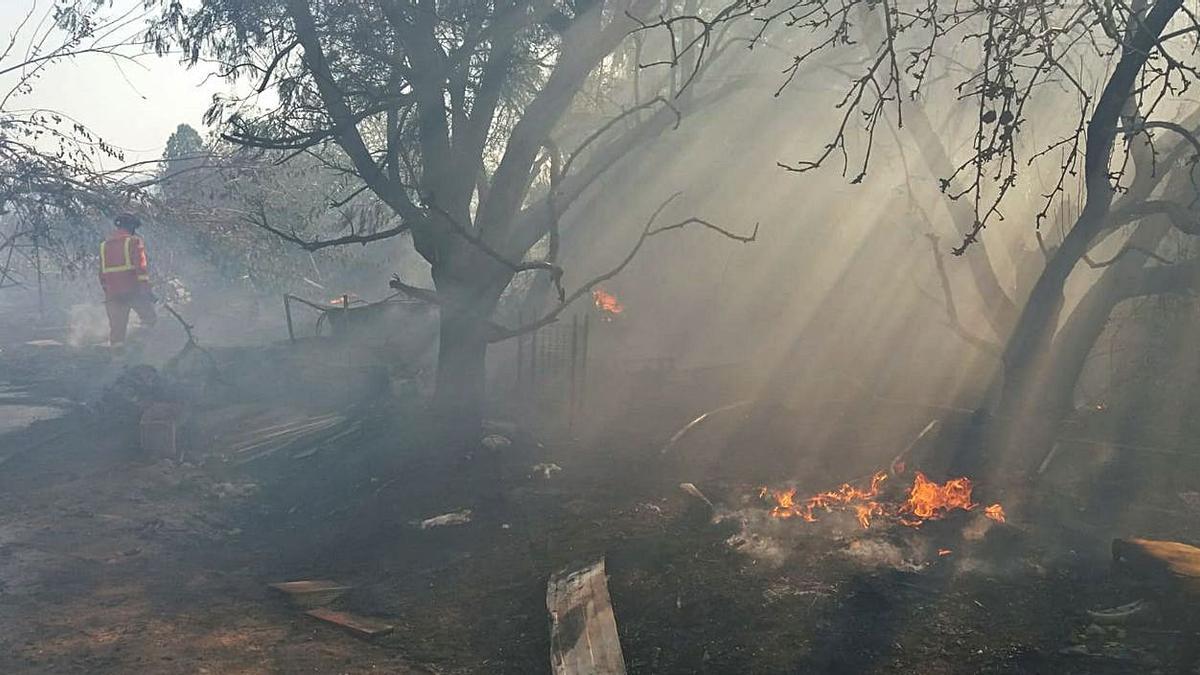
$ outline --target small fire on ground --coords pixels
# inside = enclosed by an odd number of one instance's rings
[[[770,515],[777,518],[799,518],[807,522],[815,522],[819,513],[837,510],[853,512],[862,528],[868,528],[875,517],[889,518],[909,527],[917,527],[928,520],[937,520],[956,510],[971,511],[981,506],[972,500],[973,485],[967,477],[954,478],[940,484],[929,479],[921,472],[915,472],[912,485],[907,489],[903,502],[888,502],[881,493],[882,486],[889,477],[886,471],[874,474],[868,487],[860,488],[847,483],[834,490],[799,499],[794,488],[786,490],[761,489],[760,497],[773,501]],[[984,516],[994,521],[1005,522],[1004,510],[1000,504],[992,504],[983,509]]]
[[[616,296],[601,289],[597,288],[592,293],[594,304],[597,309],[603,314],[605,320],[611,320],[616,316],[622,313],[624,309],[623,305],[619,302]]]

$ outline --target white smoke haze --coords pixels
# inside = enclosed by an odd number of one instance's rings
[[[67,314],[67,344],[76,348],[103,344],[107,344],[109,337],[109,330],[107,314],[104,306],[101,302],[90,304],[76,304],[69,306]]]
[[[445,95],[450,144],[421,142],[442,95],[411,109],[406,61],[355,48],[394,30],[369,12],[397,3],[203,0],[219,21],[190,23],[242,40],[245,7],[277,10],[204,129],[181,123],[167,136],[163,162],[121,180],[151,180],[141,195],[59,211],[28,204],[0,215],[0,236],[39,223],[0,281],[0,397],[18,432],[41,432],[15,398],[71,396],[91,425],[124,415],[119,432],[12,456],[0,438],[0,489],[53,486],[11,518],[36,523],[18,544],[37,552],[62,521],[84,533],[119,534],[87,569],[30,557],[87,592],[55,593],[81,605],[127,583],[129,617],[106,617],[113,625],[165,625],[194,610],[204,640],[182,630],[171,640],[253,655],[240,664],[180,658],[178,669],[406,669],[411,656],[438,672],[539,672],[546,667],[542,590],[563,566],[603,560],[630,672],[1091,672],[1058,650],[1086,609],[1133,587],[1109,569],[1111,540],[1132,535],[1198,541],[1195,438],[1200,437],[1200,246],[1192,139],[1165,125],[1147,130],[1133,105],[1119,116],[1107,181],[1115,205],[1056,287],[1047,284],[1090,195],[1072,145],[1122,53],[1115,28],[1098,21],[1008,41],[1014,48],[1083,33],[1104,44],[1061,56],[1062,71],[1030,90],[1012,122],[1016,86],[979,85],[998,70],[975,37],[939,45],[919,88],[904,64],[896,89],[861,74],[876,58],[871,17],[892,10],[914,22],[940,4],[849,2],[847,38],[788,75],[829,26],[774,26],[752,51],[737,41],[683,90],[684,69],[658,67],[674,54],[665,34],[635,30],[571,92],[561,121],[526,138],[510,135],[573,38],[551,25],[597,3],[563,2],[530,35],[499,114],[479,136],[483,151],[439,162],[463,146],[490,48],[471,53],[460,92]],[[96,276],[96,245],[124,209],[142,214],[159,321],[151,331],[131,312],[129,353],[108,349],[109,324]],[[353,586],[333,607],[385,619],[395,632],[361,650],[264,603],[262,584],[304,578]],[[110,637],[29,603],[0,616],[17,617],[10,642],[22,658],[41,659],[45,626],[65,626],[76,668],[130,663],[99,644]],[[307,5],[355,120],[338,119],[312,75],[315,51],[283,16]],[[966,477],[975,494],[944,517],[905,520],[917,470],[941,486]],[[134,457],[143,409],[159,402],[197,452]],[[162,388],[116,412],[104,407],[145,367]],[[0,596],[33,578],[6,540],[0,544]],[[1150,119],[1196,127],[1197,105],[1175,90]],[[630,132],[665,118],[599,175],[574,181]],[[814,498],[871,485],[871,507],[856,513]],[[1001,2],[1005,21],[1027,21],[1032,6],[1060,15],[1065,4]],[[157,638],[126,652],[155,664],[175,643]],[[176,574],[196,597],[146,591],[136,573],[169,590]],[[904,60],[921,60],[913,29],[895,45]],[[1012,169],[1012,184],[998,210],[978,222]],[[478,28],[444,18],[447,44]],[[1040,73],[1033,53],[999,70]],[[227,57],[203,41],[200,69]],[[1014,132],[1018,140],[1000,154],[981,148]],[[410,526],[468,512],[450,528]],[[681,8],[711,18],[717,7],[689,0]],[[1046,307],[1045,330],[1017,330]],[[458,12],[478,4],[433,2]],[[517,168],[499,171],[510,148]],[[1100,4],[1072,5],[1089,17]]]

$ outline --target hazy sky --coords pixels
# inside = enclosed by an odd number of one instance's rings
[[[211,69],[200,67],[189,71],[174,57],[143,56],[133,62],[102,55],[84,55],[52,65],[35,84],[33,93],[9,100],[8,108],[49,108],[63,112],[87,126],[111,144],[126,149],[128,161],[154,158],[160,155],[168,137],[178,124],[187,122],[203,132],[202,117],[214,94],[224,89],[224,84],[214,78],[204,81]],[[0,0],[0,36],[6,44],[15,29],[32,7],[36,7],[35,21],[44,15],[53,0]],[[140,7],[141,0],[114,0],[117,12]],[[125,35],[136,34],[144,28],[138,21],[124,31]],[[12,79],[0,75],[0,85],[11,85]],[[27,43],[32,26],[21,33]]]

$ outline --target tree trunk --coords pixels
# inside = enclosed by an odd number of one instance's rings
[[[1008,418],[1012,427],[1021,431],[1009,439],[1007,447],[1019,453],[1027,451],[1029,456],[1015,458],[1026,464],[1036,460],[1038,449],[1048,444],[1062,419],[1073,410],[1073,395],[1087,358],[1117,304],[1137,293],[1138,279],[1147,259],[1139,252],[1129,252],[1108,266],[1075,306],[1061,328],[1057,328],[1065,277],[1059,282],[1056,296],[1046,300],[1047,290],[1036,286],[1028,302],[1042,301],[1044,316],[1040,337],[1035,329],[1027,329],[1023,351],[1014,348],[1019,336],[1015,332],[1005,353],[1004,381],[1000,404],[1001,415]],[[1124,245],[1154,251],[1172,227],[1168,218],[1159,216],[1146,219],[1135,229]],[[1166,196],[1189,190],[1190,178],[1186,173],[1174,177],[1166,190]],[[1057,254],[1050,263],[1066,266]],[[1046,305],[1060,305],[1051,312],[1045,311]]]
[[[1068,411],[1073,407],[1073,395],[1087,360],[1117,304],[1126,299],[1143,293],[1146,258],[1141,252],[1132,251],[1126,253],[1107,266],[1096,281],[1085,293],[1056,334],[1048,360],[1049,374],[1044,388],[1051,410]],[[1162,197],[1186,203],[1192,199],[1193,189],[1190,173],[1178,172],[1173,164],[1167,163],[1153,168],[1144,160],[1137,165],[1139,173],[1135,180],[1136,192],[1132,191],[1126,196],[1140,200],[1147,199],[1162,176],[1171,176]],[[1121,246],[1154,252],[1173,227],[1170,219],[1164,216],[1149,216],[1140,222]]]
[[[450,432],[448,440],[466,444],[478,439],[482,421],[485,385],[485,364],[487,341],[477,321],[444,311],[440,321],[439,346],[434,399],[434,410],[442,430]]]
[[[1062,395],[1066,382],[1053,383],[1054,370],[1061,366],[1055,362],[1062,353],[1054,353],[1052,347],[1064,304],[1064,289],[1067,279],[1085,253],[1094,233],[1107,215],[1108,201],[1092,199],[1092,208],[1085,208],[1079,219],[1049,261],[1033,288],[1005,348],[1002,359],[1002,385],[992,388],[1000,400],[989,403],[998,423],[990,444],[1003,460],[1004,467],[1020,472],[1030,469],[1038,456],[1049,450],[1061,419],[1070,409],[1070,391]],[[979,457],[976,470],[983,472],[993,468],[995,458]],[[1074,349],[1086,339],[1070,338],[1062,344]],[[1088,316],[1102,314],[1102,302]]]
[[[998,448],[1008,463],[1019,469],[1029,469],[1029,458],[1047,449],[1057,427],[1050,422],[1057,411],[1044,409],[1043,374],[1049,362],[1049,347],[1057,327],[1064,300],[1065,283],[1106,222],[1113,197],[1109,168],[1119,120],[1137,78],[1162,30],[1181,6],[1182,0],[1158,0],[1123,46],[1121,57],[1113,69],[1088,123],[1084,155],[1086,201],[1080,215],[1044,269],[1019,316],[1003,354],[1003,382],[998,409],[1002,424]]]
[[[1067,413],[1073,409],[1075,388],[1081,376],[1088,357],[1103,332],[1114,309],[1122,301],[1136,293],[1136,277],[1145,264],[1145,257],[1136,252],[1127,254],[1106,268],[1098,280],[1091,286],[1071,312],[1051,346],[1043,398],[1047,401],[1051,412]],[[1159,216],[1146,221],[1137,228],[1128,240],[1129,245],[1153,251],[1170,230],[1170,222]]]
[[[439,348],[433,400],[433,411],[439,432],[450,451],[466,453],[474,449],[480,440],[485,399],[486,361],[489,322],[504,284],[483,287],[442,279],[437,284],[438,295],[443,299],[439,311]]]

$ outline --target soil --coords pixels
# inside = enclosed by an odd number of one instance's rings
[[[49,406],[62,413],[0,435],[0,673],[549,673],[545,582],[554,573],[604,557],[624,655],[630,673],[1168,673],[1181,625],[1166,612],[1117,628],[1092,627],[1084,610],[1124,604],[1148,592],[1109,572],[1107,546],[1111,536],[1135,534],[1199,541],[1197,508],[1183,481],[1155,491],[1133,490],[1145,476],[1097,469],[1099,460],[1070,458],[1008,508],[1011,522],[993,526],[966,512],[915,529],[882,520],[866,531],[835,513],[815,524],[769,519],[757,486],[795,481],[802,492],[821,490],[884,465],[928,417],[927,411],[877,412],[879,419],[822,430],[820,459],[792,459],[796,449],[778,438],[813,438],[813,426],[831,419],[828,410],[774,418],[778,428],[732,431],[717,423],[664,456],[664,441],[710,402],[693,390],[619,402],[569,432],[501,428],[512,444],[454,458],[430,442],[419,403],[411,395],[375,396],[353,408],[362,432],[300,459],[283,452],[242,464],[231,462],[219,437],[270,406],[261,401],[206,401],[194,409],[195,419],[230,428],[196,436],[183,461],[153,458],[136,449],[128,428],[107,426],[88,406],[96,392],[78,382],[110,383],[121,372],[98,351],[24,344],[35,335],[8,336],[0,361],[5,406]],[[396,625],[389,635],[366,641],[305,615],[267,584],[299,579],[329,579],[352,586],[336,607]],[[422,529],[422,520],[469,508],[469,523]],[[716,513],[677,486],[691,480],[717,505]],[[1016,495],[993,488],[989,498]]]

